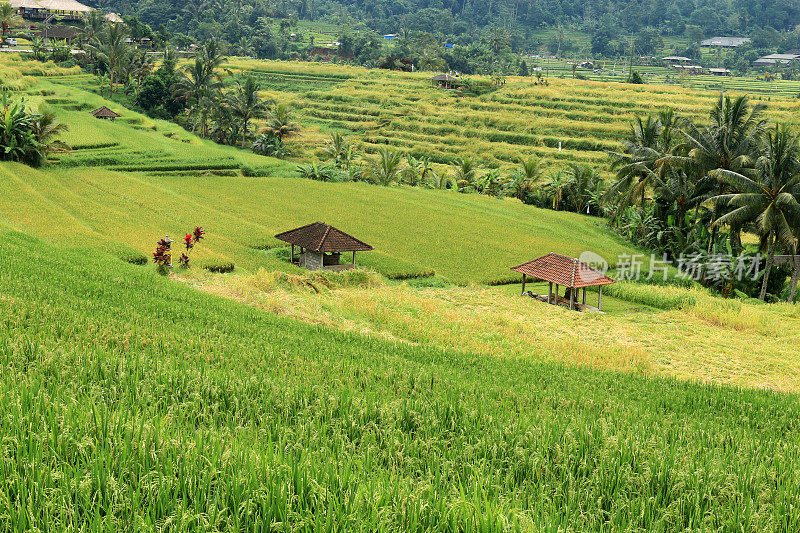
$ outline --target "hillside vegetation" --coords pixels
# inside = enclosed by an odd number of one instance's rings
[[[716,93],[661,85],[648,86],[551,78],[549,86],[534,86],[535,78],[507,77],[506,84],[495,91],[481,96],[469,96],[433,87],[427,79],[433,73],[400,73],[310,63],[233,60],[226,67],[255,75],[267,93],[298,108],[305,124],[315,124],[325,130],[338,130],[353,135],[366,150],[374,152],[381,146],[386,145],[445,164],[454,163],[459,157],[472,156],[488,167],[509,167],[528,157],[539,157],[545,164],[563,167],[571,162],[603,168],[608,166],[607,150],[615,150],[628,134],[630,119],[672,106],[677,113],[702,121],[717,97]],[[758,96],[757,101],[768,103],[767,116],[794,125],[800,122],[797,101],[778,99],[767,101]],[[305,133],[301,142],[320,147],[326,137]]]
[[[795,530],[800,518],[793,508],[800,485],[794,465],[800,458],[797,396],[695,385],[540,363],[540,349],[518,358],[501,358],[383,340],[306,325],[197,292],[146,270],[89,250],[65,251],[16,233],[0,233],[0,378],[2,430],[0,520],[3,528],[109,529],[134,525],[142,530],[247,529],[266,523],[279,530],[328,528],[492,530],[557,526],[573,529],[694,529]]]
[[[518,296],[519,285],[490,286],[494,281],[517,282],[507,267],[551,250],[574,255],[591,248],[613,262],[618,254],[637,252],[604,228],[595,217],[537,209],[518,202],[441,190],[294,179],[294,164],[211,143],[171,123],[152,120],[84,90],[88,78],[53,66],[22,75],[23,62],[10,60],[21,74],[6,76],[33,107],[52,109],[71,129],[63,138],[74,147],[54,164],[36,169],[17,163],[0,163],[0,480],[0,529],[8,530],[279,531],[396,531],[687,530],[788,531],[800,530],[800,414],[797,306],[720,299],[697,289],[618,283],[603,293],[608,314],[574,313]],[[376,246],[358,257],[369,269],[332,277],[303,273],[289,264],[273,233],[321,218]],[[190,270],[161,276],[149,261],[157,239],[196,227],[206,228]],[[437,96],[420,75],[396,77],[376,72],[377,86],[399,80],[419,82],[421,95]],[[457,139],[487,158],[501,145],[466,135]],[[105,104],[124,115],[115,122],[96,120],[87,111]],[[602,105],[584,101],[586,117],[614,107],[610,93]],[[212,275],[201,268],[235,261],[235,273]],[[514,86],[473,101],[487,104]],[[599,86],[582,83],[567,90],[578,93]]]
[[[197,251],[201,263],[232,261],[239,267],[250,270],[260,267],[289,270],[295,269],[268,249],[283,244],[273,238],[275,233],[317,220],[333,224],[374,245],[377,251],[359,256],[359,261],[395,278],[436,273],[456,283],[505,281],[512,278],[509,267],[555,249],[575,255],[593,249],[615,265],[618,254],[631,253],[634,249],[604,230],[599,219],[529,207],[514,201],[493,200],[446,191],[421,190],[413,188],[388,189],[362,183],[332,184],[292,178],[294,165],[203,140],[169,122],[157,121],[127,110],[114,122],[95,119],[88,111],[100,105],[119,106],[72,85],[72,76],[49,80],[31,79],[27,97],[32,105],[51,107],[70,129],[62,138],[74,148],[51,168],[33,169],[16,163],[0,166],[0,179],[7,198],[0,204],[0,224],[63,244],[109,246],[123,254],[148,254],[163,234],[179,235],[198,224],[209,230],[208,245]]]

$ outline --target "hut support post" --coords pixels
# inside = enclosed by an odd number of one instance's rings
[[[587,289],[585,286],[583,289],[582,300],[582,304],[585,305],[586,303],[586,299]]]
[[[356,262],[355,264],[356,251],[353,251],[352,261],[352,265],[355,266]]]
[[[526,275],[524,273],[522,276],[522,286],[521,295],[524,296],[525,294],[526,279]]]
[[[553,287],[553,283],[551,282],[549,282],[548,293],[548,303],[551,304],[553,303],[552,298]]]
[[[602,291],[602,286],[603,285],[599,286],[598,301],[598,311],[601,311],[601,307]]]
[[[574,310],[575,308],[575,292],[576,292],[575,288],[570,288],[570,297],[569,306],[570,310]]]

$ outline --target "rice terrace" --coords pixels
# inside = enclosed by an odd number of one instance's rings
[[[669,0],[661,7],[622,2],[406,2],[103,2],[0,0],[0,531],[799,531],[800,527],[800,89],[800,10],[768,1],[763,9],[715,0],[696,8]]]

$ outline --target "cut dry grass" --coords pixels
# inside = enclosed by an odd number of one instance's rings
[[[364,273],[355,283],[323,281],[324,290],[308,290],[328,277],[315,274],[288,277],[276,273],[260,272],[251,276],[228,277],[193,274],[189,281],[204,291],[232,298],[267,311],[312,323],[430,346],[445,346],[505,359],[535,356],[537,360],[651,375],[665,375],[686,379],[795,392],[800,391],[800,356],[796,353],[797,335],[785,333],[800,330],[800,314],[794,306],[766,306],[716,298],[697,290],[653,287],[648,294],[671,294],[668,299],[649,300],[667,310],[655,313],[619,312],[609,315],[574,312],[505,293],[502,289],[477,287],[416,289],[406,284],[384,284]],[[616,296],[637,295],[628,290]]]

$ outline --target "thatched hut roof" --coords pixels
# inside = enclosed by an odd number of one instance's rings
[[[437,74],[437,75],[431,77],[428,79],[432,81],[453,82],[459,82],[458,78],[456,78],[447,74]]]
[[[121,116],[107,107],[106,106],[102,106],[90,112],[92,115],[98,118],[116,118]]]
[[[52,11],[80,12],[87,13],[95,9],[80,3],[75,0],[10,0],[11,6],[15,8],[36,9]]]

